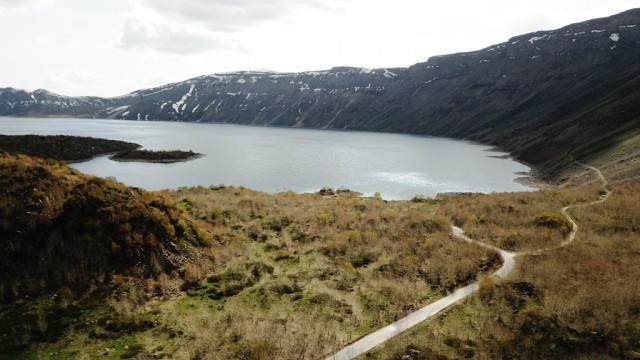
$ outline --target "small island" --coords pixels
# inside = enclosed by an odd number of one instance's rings
[[[136,149],[120,152],[111,156],[110,159],[116,161],[133,161],[159,163],[171,163],[192,160],[204,156],[203,154],[196,153],[190,150],[188,151],[175,150],[167,151],[140,150]]]

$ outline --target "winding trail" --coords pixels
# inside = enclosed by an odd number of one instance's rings
[[[434,316],[446,308],[468,297],[479,289],[479,281],[458,289],[449,295],[416,311],[411,313],[397,321],[363,337],[330,356],[325,360],[350,360],[382,344],[388,340]],[[604,194],[597,200],[588,203],[562,207],[562,213],[572,225],[572,229],[566,240],[557,246],[531,251],[514,253],[506,251],[488,244],[474,240],[465,235],[461,228],[452,226],[452,233],[455,237],[482,247],[496,251],[503,257],[503,265],[491,275],[504,278],[515,268],[515,256],[537,254],[566,246],[574,241],[578,228],[577,224],[567,211],[572,208],[588,206],[606,201],[611,192],[606,188],[608,182],[599,169],[582,163],[577,163],[596,172],[604,190]]]
[[[378,346],[390,339],[432,317],[444,309],[458,302],[467,297],[479,289],[479,282],[476,282],[456,290],[451,294],[432,303],[416,311],[411,313],[397,321],[360,339],[327,358],[327,360],[336,360],[351,359],[368,351],[373,348]],[[464,231],[458,227],[452,226],[452,231],[453,235],[465,241],[499,252],[503,259],[503,264],[492,276],[504,277],[515,267],[515,254],[472,239],[464,235]]]
[[[597,200],[583,204],[566,206],[562,208],[562,213],[569,221],[572,225],[572,229],[571,232],[565,241],[560,244],[560,247],[563,247],[571,243],[574,239],[578,229],[578,225],[573,219],[567,211],[572,208],[582,207],[589,206],[600,203],[605,202],[611,193],[607,188],[607,186],[609,183],[602,173],[598,168],[577,162],[578,164],[590,169],[596,173],[604,191],[604,194]],[[544,251],[548,251],[554,248],[545,248]]]

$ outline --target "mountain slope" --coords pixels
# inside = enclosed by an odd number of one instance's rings
[[[409,71],[426,83],[413,86],[413,94],[408,101],[416,105],[402,106],[403,112],[388,115],[398,122],[410,118],[421,118],[420,122],[407,122],[401,127],[406,131],[467,138],[495,144],[514,152],[517,157],[535,164],[539,164],[572,151],[578,152],[606,138],[637,128],[640,124],[640,94],[638,90],[640,47],[639,11],[635,10],[617,16],[571,25],[555,31],[533,33],[512,38],[508,42],[476,52],[451,55],[413,66]]]
[[[640,26],[640,8],[613,16],[570,25],[557,30],[536,32],[515,37],[506,42],[477,51],[435,57],[405,69],[370,69],[339,67],[324,71],[295,73],[241,72],[204,76],[151,89],[137,91],[125,96],[105,99],[85,97],[69,98],[38,90],[32,93],[13,89],[0,89],[0,115],[59,115],[140,120],[196,121],[398,132],[466,138],[493,144],[513,153],[518,158],[548,170],[561,166],[569,153],[579,158],[640,129]]]

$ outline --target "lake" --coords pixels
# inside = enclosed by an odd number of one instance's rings
[[[168,164],[123,162],[112,161],[106,156],[71,165],[80,171],[104,177],[110,176],[126,184],[152,190],[201,185],[205,186],[222,184],[247,187],[272,193],[290,190],[298,192],[315,192],[324,187],[347,188],[370,196],[378,191],[384,199],[408,199],[417,195],[434,196],[440,192],[495,192],[526,191],[532,189],[514,182],[519,173],[530,171],[529,167],[504,157],[504,153],[492,151],[492,147],[469,142],[435,137],[351,131],[340,131],[198,123],[48,118],[12,118],[0,117],[0,134],[11,135],[26,134],[87,136],[135,142],[150,150],[192,150],[207,156],[186,162]]]

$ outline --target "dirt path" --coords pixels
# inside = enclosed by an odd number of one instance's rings
[[[360,339],[327,358],[327,360],[335,359],[344,360],[351,359],[366,352],[437,314],[444,309],[464,299],[479,289],[479,283],[476,282],[456,290],[449,295],[416,311],[397,321]],[[493,276],[504,277],[515,267],[515,254],[503,250],[467,237],[462,229],[452,226],[452,232],[454,236],[465,241],[499,252],[503,259],[503,265],[491,275]]]
[[[358,340],[332,355],[325,360],[347,360],[352,359],[382,344],[388,340],[434,316],[446,308],[466,298],[479,289],[479,281],[456,290],[451,294],[410,314],[399,320]],[[459,239],[499,252],[503,259],[503,265],[491,275],[504,278],[515,268],[515,256],[535,254],[570,245],[574,240],[579,227],[567,211],[572,208],[594,205],[606,201],[611,192],[606,188],[608,182],[599,169],[585,164],[577,163],[596,172],[605,192],[598,200],[583,204],[563,207],[562,212],[572,225],[572,229],[566,240],[562,242],[559,246],[524,252],[512,253],[479,241],[474,240],[465,235],[462,229],[452,226],[452,234]]]
[[[588,203],[578,205],[574,205],[566,206],[562,208],[562,213],[569,221],[572,225],[572,229],[571,232],[565,241],[560,244],[560,248],[571,243],[574,239],[578,229],[578,225],[573,219],[567,211],[572,208],[588,206],[604,202],[607,199],[611,192],[607,188],[608,182],[599,169],[595,167],[580,163],[578,164],[590,169],[596,173],[604,191],[604,194],[601,195],[599,199]],[[552,249],[547,248],[543,251],[547,251]]]

